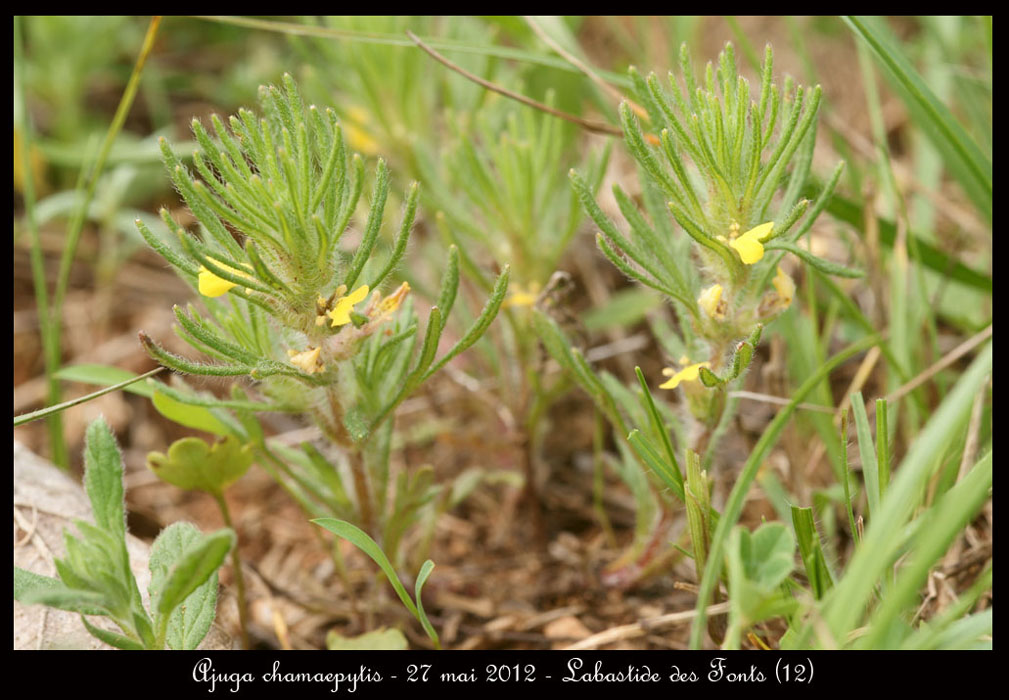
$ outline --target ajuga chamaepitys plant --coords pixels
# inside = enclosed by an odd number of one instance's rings
[[[616,184],[612,193],[629,230],[623,231],[604,213],[584,178],[572,169],[570,177],[583,207],[598,228],[597,243],[603,254],[625,275],[664,294],[675,312],[677,328],[669,327],[661,341],[672,352],[676,367],[667,369],[660,389],[681,390],[685,409],[678,416],[652,397],[646,377],[639,371],[640,394],[635,398],[606,375],[599,377],[578,352],[568,347],[557,327],[541,315],[536,322],[551,353],[575,376],[633,450],[638,460],[657,476],[657,499],[668,504],[670,494],[685,502],[696,525],[691,536],[706,538],[718,516],[699,492],[709,488],[699,468],[685,480],[677,455],[688,449],[702,456],[700,464],[709,464],[719,437],[735,413],[728,389],[741,382],[765,326],[791,306],[796,286],[781,262],[787,252],[831,275],[856,276],[861,273],[814,256],[796,244],[829,200],[843,167],[839,164],[815,203],[801,197],[810,174],[821,89],[804,89],[787,77],[782,89],[772,82],[772,50],[766,51],[758,94],[751,94],[749,82],[738,74],[732,45],[727,45],[716,66],[709,63],[699,83],[685,46],[680,50],[682,80],[670,73],[668,89],[654,74],[644,78],[632,67],[630,74],[637,104],[623,103],[619,110],[627,147],[639,167],[642,191],[639,203]],[[697,564],[704,563],[706,542],[694,541]],[[645,561],[654,548],[638,548]],[[661,519],[651,526],[661,532]],[[646,118],[646,132],[638,118]]]
[[[772,50],[767,46],[758,94],[751,94],[750,83],[738,73],[732,44],[720,54],[717,67],[708,63],[701,83],[695,76],[685,44],[681,51],[681,80],[671,73],[667,89],[654,74],[644,78],[632,68],[630,72],[635,94],[649,120],[647,136],[629,103],[619,108],[627,145],[641,171],[644,211],[617,185],[613,194],[630,231],[625,235],[603,212],[577,172],[570,175],[583,205],[599,229],[597,240],[600,250],[626,275],[665,294],[676,311],[679,332],[673,342],[682,352],[660,389],[680,389],[699,428],[687,446],[703,454],[712,446],[713,438],[732,412],[726,401],[728,385],[747,369],[764,327],[792,304],[796,285],[781,263],[786,252],[830,275],[857,276],[861,273],[817,257],[795,242],[808,231],[832,193],[843,167],[839,164],[815,203],[801,197],[810,174],[821,90],[802,88],[787,77],[781,89],[772,80]]]
[[[419,385],[480,337],[495,316],[509,288],[507,268],[493,285],[488,303],[467,331],[439,358],[436,353],[459,285],[459,255],[450,247],[440,294],[421,330],[407,283],[388,285],[405,255],[418,201],[418,184],[408,188],[401,223],[389,246],[380,245],[389,181],[388,169],[380,159],[366,222],[354,224],[366,178],[361,156],[348,157],[334,112],[304,105],[292,78],[285,76],[283,87],[261,88],[262,118],[243,108],[226,123],[213,116],[213,135],[197,120],[192,127],[200,147],[193,155],[193,173],[163,140],[162,152],[176,186],[201,226],[197,237],[182,230],[165,210],[161,214],[179,243],[164,242],[138,221],[143,236],[198,290],[206,310],[176,308],[179,336],[215,361],[201,362],[170,352],[143,333],[141,339],[151,356],[167,367],[186,374],[250,378],[263,401],[251,401],[236,387],[234,400],[175,396],[218,412],[227,432],[255,445],[258,459],[312,516],[336,516],[357,523],[392,552],[420,509],[437,492],[430,469],[397,476],[395,498],[389,498],[389,456],[393,410]],[[268,441],[252,412],[277,410],[308,415],[331,445],[303,444],[299,451]]]

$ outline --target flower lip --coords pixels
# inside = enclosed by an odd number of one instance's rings
[[[335,304],[331,310],[326,313],[332,320],[331,328],[345,325],[351,322],[350,314],[353,310],[354,305],[362,301],[367,297],[369,290],[368,285],[363,285],[346,296],[339,295]],[[341,285],[345,292],[346,288]]]
[[[772,232],[774,225],[774,221],[761,224],[747,231],[736,238],[729,241],[729,245],[736,250],[744,264],[751,265],[759,261],[764,256],[764,248],[760,241],[766,239]]]
[[[699,375],[700,367],[710,368],[710,362],[706,362],[708,361],[689,365],[678,371],[666,367],[663,371],[664,376],[670,377],[669,380],[659,386],[660,389],[674,389],[682,382],[698,381]]]
[[[199,267],[198,282],[198,291],[203,295],[209,297],[218,297],[223,295],[238,284],[224,279],[223,279],[202,265]],[[214,260],[215,264],[224,269],[238,276],[250,279],[253,279],[249,273],[218,261]]]

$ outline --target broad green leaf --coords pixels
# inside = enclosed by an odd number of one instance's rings
[[[215,617],[217,598],[218,578],[216,570],[203,584],[199,586],[170,614],[167,624],[165,643],[171,649],[196,649],[207,633]],[[190,547],[197,543],[202,536],[198,528],[187,522],[177,522],[164,529],[159,535],[152,546],[149,567],[151,571],[151,580],[149,591],[153,609],[157,610],[162,591],[174,567]]]
[[[748,578],[766,590],[771,590],[781,584],[794,568],[793,560],[795,548],[795,542],[791,532],[785,525],[779,522],[772,522],[761,525],[749,538],[749,549],[744,553],[747,557],[744,561]]]
[[[730,536],[726,553],[726,561],[733,626],[736,630],[780,614],[796,605],[796,600],[782,593],[781,584],[792,572],[795,545],[791,532],[780,521],[765,524],[752,534],[742,526],[735,527]]]
[[[235,543],[235,535],[232,530],[225,528],[204,536],[188,546],[183,554],[177,560],[161,589],[155,609],[160,616],[170,613],[217,572]]]
[[[86,433],[84,486],[91,503],[95,520],[99,527],[116,535],[118,539],[125,537],[125,515],[122,460],[119,449],[111,430],[103,418],[99,417],[89,425]]]
[[[244,475],[252,463],[254,456],[251,445],[244,445],[234,436],[230,435],[210,446],[200,438],[188,437],[175,441],[169,448],[168,453],[150,452],[147,457],[147,465],[161,480],[187,490],[196,489],[219,495],[228,486]]]
[[[231,431],[209,410],[205,408],[185,404],[174,399],[159,391],[155,391],[152,398],[152,402],[158,412],[172,421],[184,426],[223,436],[230,435]]]

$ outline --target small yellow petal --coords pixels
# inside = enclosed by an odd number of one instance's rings
[[[794,282],[789,275],[784,272],[780,266],[779,266],[775,277],[772,282],[778,294],[779,298],[786,307],[790,306],[793,299],[796,287]]]
[[[351,322],[350,314],[353,310],[354,305],[360,302],[367,296],[369,289],[367,285],[363,285],[348,295],[339,297],[333,309],[329,311],[327,315],[332,319],[332,327],[342,326]]]
[[[678,363],[679,364],[684,366],[690,364],[690,357],[685,354],[679,358]],[[671,376],[674,372],[673,370],[669,370],[670,374],[666,376]]]
[[[749,230],[742,235],[742,237],[751,237],[751,236],[757,240],[764,240],[770,235],[773,229],[774,221],[761,224]]]
[[[722,306],[721,300],[723,289],[720,284],[715,284],[704,291],[698,299],[698,303],[708,316],[716,320],[724,319],[725,315]]]
[[[730,245],[738,252],[743,263],[748,265],[756,263],[763,257],[764,249],[760,242],[747,238],[741,237],[735,240],[730,241]]]
[[[367,297],[369,290],[368,285],[362,285],[346,297],[348,298],[353,305],[358,303]]]
[[[760,241],[768,237],[773,230],[774,222],[766,222],[747,231],[729,243],[739,254],[743,264],[753,264],[759,261],[764,256],[764,249]]]
[[[701,367],[705,367],[710,368],[710,362],[703,362],[690,365],[679,371],[674,373],[668,381],[660,385],[660,389],[674,389],[682,382],[698,381],[699,375],[699,371]]]
[[[201,294],[208,297],[217,297],[226,293],[232,288],[236,286],[236,284],[219,277],[201,265],[198,277],[198,289]]]
[[[205,296],[212,297],[217,297],[224,294],[237,285],[218,276],[204,266],[200,265],[198,280],[198,288],[200,293]],[[245,278],[252,279],[252,276],[247,272],[235,268],[215,260],[215,264],[235,275]],[[247,295],[252,290],[246,289]]]

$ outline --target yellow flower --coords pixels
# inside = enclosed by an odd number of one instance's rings
[[[342,285],[337,290],[337,300],[334,306],[327,314],[332,320],[332,327],[342,326],[351,322],[350,314],[353,310],[354,305],[360,302],[368,295],[369,289],[368,285],[363,285],[355,290],[349,295],[343,296],[346,291],[346,287]]]
[[[519,284],[511,285],[512,294],[502,303],[502,307],[519,306],[523,306],[530,307],[534,305],[538,297],[540,286],[537,282],[531,282],[526,290]]]
[[[760,242],[771,234],[774,225],[772,221],[757,226],[730,241],[729,245],[737,251],[744,264],[751,265],[763,258],[764,248]]]
[[[376,155],[379,151],[379,145],[364,128],[368,124],[369,114],[367,110],[357,106],[348,109],[348,116],[351,122],[346,124],[345,129],[348,142],[354,150],[367,155]]]
[[[210,297],[217,297],[224,294],[237,285],[232,282],[219,277],[204,266],[200,265],[198,280],[198,290],[202,295]],[[234,274],[245,278],[252,279],[252,276],[246,272],[217,261],[213,261],[220,267]],[[246,294],[251,291],[247,287]]]
[[[793,300],[796,287],[794,282],[789,275],[784,272],[780,266],[778,266],[776,275],[772,282],[784,307],[787,308]]]
[[[721,320],[725,318],[726,304],[721,301],[723,289],[721,285],[715,284],[704,291],[698,299],[698,303],[711,319]]]
[[[299,352],[292,350],[287,351],[292,364],[298,367],[310,375],[323,370],[325,366],[319,360],[321,347],[310,347],[309,349]]]
[[[685,367],[678,372],[670,368],[666,368],[662,371],[664,376],[671,377],[668,381],[660,385],[659,389],[674,389],[682,382],[698,381],[699,375],[699,371],[701,367],[710,368],[710,362],[702,362],[693,364]]]

